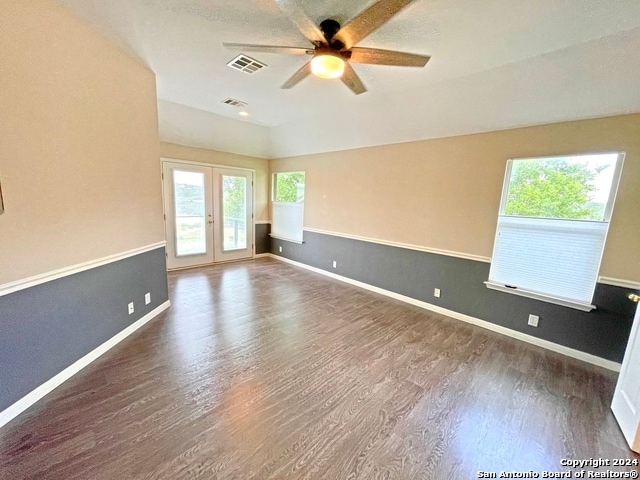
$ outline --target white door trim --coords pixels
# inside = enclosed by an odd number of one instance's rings
[[[254,199],[253,194],[255,186],[254,177],[254,173],[246,170],[244,171],[231,168],[222,168],[214,167],[213,171],[214,213],[215,222],[214,227],[214,262],[218,263],[237,260],[246,260],[254,257],[255,253],[255,230],[253,222]],[[248,207],[245,214],[246,229],[251,229],[247,233],[247,245],[244,249],[224,251],[224,222],[223,179],[224,176],[234,176],[245,179],[248,184],[249,181],[252,185],[247,185],[246,194],[251,198],[246,198],[245,203]],[[217,205],[215,200],[218,200]]]
[[[163,162],[163,205],[165,225],[165,234],[167,241],[167,267],[171,269],[194,266],[200,264],[214,263],[214,244],[213,233],[215,225],[213,224],[214,216],[214,197],[212,175],[213,170],[207,166],[203,167],[195,165],[177,164],[170,162]],[[173,171],[182,171],[202,175],[204,202],[205,251],[201,253],[189,254],[178,256],[177,251],[177,239],[174,194],[175,187],[173,177]]]
[[[255,177],[255,169],[218,164],[203,162],[192,161],[179,159],[175,159],[166,157],[161,157],[160,160],[161,164],[164,162],[185,164],[186,165],[191,165],[203,167],[209,167],[225,169],[229,169],[247,171],[253,172]]]
[[[625,438],[631,449],[640,453],[640,333],[640,303],[637,308],[620,373],[613,398],[611,407]]]

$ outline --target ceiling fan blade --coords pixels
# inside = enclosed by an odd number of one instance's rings
[[[403,52],[357,47],[353,47],[351,51],[350,61],[355,63],[400,66],[424,67],[431,57]]]
[[[319,28],[296,3],[295,0],[275,0],[280,8],[299,29],[305,37],[315,44],[320,43],[326,43],[326,39]]]
[[[342,28],[339,31],[334,37],[339,40],[349,49],[374,31],[389,20],[414,0],[379,0],[354,18]]]
[[[310,62],[308,62],[304,65],[291,77],[279,88],[284,89],[290,89],[296,85],[305,78],[311,74],[311,66]]]
[[[367,90],[353,68],[352,68],[348,62],[345,62],[345,68],[344,73],[341,78],[344,84],[346,85],[357,95],[361,94],[366,92]]]
[[[315,52],[313,48],[296,47],[278,46],[273,46],[250,44],[224,42],[223,46],[229,49],[236,50],[280,54],[290,54],[313,55]]]

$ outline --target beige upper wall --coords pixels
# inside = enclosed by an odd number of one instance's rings
[[[161,142],[160,147],[161,157],[166,158],[191,161],[226,166],[246,168],[255,170],[255,176],[254,180],[255,186],[255,217],[256,221],[269,221],[268,197],[269,165],[268,160],[259,158],[230,153],[216,151],[179,145],[170,143]]]
[[[626,158],[600,274],[604,276],[640,282],[640,114],[636,114],[471,135],[289,158],[270,161],[271,172],[306,170],[305,227],[380,239],[487,257],[491,257],[506,162],[509,158],[609,151],[626,151]]]
[[[6,211],[0,218],[0,284],[130,250],[164,240],[158,158],[159,148],[155,78],[154,74],[78,20],[67,10],[50,0],[11,0],[0,3],[0,103],[0,176]]]

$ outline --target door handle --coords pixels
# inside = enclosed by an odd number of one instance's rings
[[[209,220],[208,222],[209,224],[213,224],[214,223],[213,220]]]

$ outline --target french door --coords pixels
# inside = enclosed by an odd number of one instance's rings
[[[219,262],[249,258],[253,257],[253,175],[251,171],[163,161],[162,165],[166,238],[167,242],[167,268],[172,269],[203,265]]]

